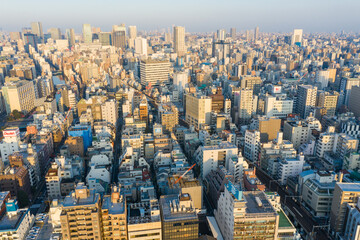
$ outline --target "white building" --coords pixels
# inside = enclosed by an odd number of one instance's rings
[[[210,125],[211,123],[211,110],[212,100],[210,97],[199,95],[186,94],[186,108],[185,119],[188,124],[194,126],[198,129],[200,128],[202,124],[205,124]]]
[[[253,96],[253,90],[251,89],[241,89],[240,92],[239,97],[239,101],[237,105],[238,107],[238,122],[241,123],[248,123],[253,115],[255,114],[257,106],[257,96]]]
[[[3,162],[7,162],[8,160],[9,155],[15,152],[19,151],[20,137],[20,133],[19,128],[10,128],[10,127],[3,130],[3,139],[0,143],[0,151],[2,159]]]
[[[6,213],[1,216],[0,221],[0,239],[5,240],[9,240],[18,239],[22,240],[26,238],[30,229],[34,222],[34,216],[30,213],[30,209],[19,209],[17,204],[17,200],[10,199],[6,203]]]
[[[354,204],[347,203],[347,207],[346,211],[347,213],[347,217],[345,220],[345,225],[344,223],[345,228],[344,235],[342,239],[352,240],[356,240],[360,239],[360,200],[359,198],[357,202],[358,203]]]
[[[147,40],[144,38],[140,37],[136,37],[135,40],[135,54],[141,56],[147,56]]]
[[[343,133],[335,133],[335,127],[331,126],[330,126],[327,131],[328,132],[321,133],[319,139],[317,140],[316,147],[316,156],[319,157],[324,157],[325,152],[331,152],[336,153],[340,156],[339,157],[343,159],[347,153],[351,152],[352,151],[357,150],[358,146],[359,140],[349,136]]]
[[[185,40],[185,28],[180,26],[175,26],[174,29],[174,48],[175,54],[176,52],[178,56],[182,56],[185,55],[186,51]]]
[[[296,112],[301,115],[300,116],[300,117],[305,119],[306,117],[310,115],[310,113],[315,105],[316,107],[317,91],[317,87],[310,85],[301,85],[299,86],[298,87],[297,106]]]
[[[291,45],[300,44],[302,44],[302,41],[303,29],[294,29],[293,34],[292,33]]]
[[[184,90],[189,81],[188,76],[189,75],[188,72],[184,71],[180,72],[178,72],[174,73],[173,78],[173,84],[178,87],[180,95],[181,99],[182,98]]]
[[[277,178],[282,185],[286,184],[288,177],[293,177],[298,175],[302,172],[304,163],[305,162],[304,157],[302,154],[297,157],[299,158],[286,158],[279,162],[277,176]]]
[[[321,70],[323,71],[318,71],[316,74],[316,83],[317,81],[320,85],[320,88],[323,89],[327,87],[328,87],[329,80],[330,78],[330,74],[329,70]]]
[[[116,100],[115,99],[111,99],[104,102],[101,107],[102,115],[102,119],[107,122],[113,124],[115,127],[118,117],[118,104]]]
[[[260,139],[260,132],[256,130],[246,130],[245,134],[244,151],[244,157],[253,162],[257,161],[259,156],[261,146]]]
[[[286,118],[289,114],[293,112],[293,100],[287,98],[286,94],[278,94],[274,96],[270,95],[266,97],[265,104],[265,115],[268,117],[273,117]]]
[[[209,172],[210,173],[212,169],[213,170],[215,171],[219,165],[225,166],[227,158],[234,156],[238,156],[238,149],[235,145],[228,142],[223,142],[218,145],[214,146],[200,146],[196,151],[194,155],[197,163],[200,168],[200,173],[202,178],[205,178]]]

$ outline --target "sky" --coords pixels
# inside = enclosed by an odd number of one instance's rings
[[[74,28],[76,33],[81,33],[82,23],[89,23],[93,26],[100,27],[102,31],[110,31],[112,25],[124,23],[128,26],[136,25],[138,30],[145,30],[145,31],[166,29],[174,25],[184,26],[187,32],[212,32],[222,28],[228,31],[233,26],[240,32],[259,26],[261,32],[290,32],[295,28],[302,28],[305,32],[339,32],[343,30],[347,32],[360,32],[360,15],[358,11],[360,7],[360,0],[221,0],[125,0],[0,0],[0,28],[5,31],[20,31],[24,27],[30,27],[30,22],[41,21],[45,33],[49,27],[60,27],[63,33],[66,28]]]

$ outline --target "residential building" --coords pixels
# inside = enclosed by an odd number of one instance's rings
[[[4,97],[7,114],[9,114],[13,111],[16,110],[20,111],[24,113],[28,113],[35,108],[35,92],[34,85],[32,81],[22,80],[18,80],[20,81],[15,81],[8,83],[1,89],[3,97]]]
[[[261,135],[259,131],[255,130],[246,130],[245,134],[244,151],[244,157],[249,160],[253,162],[254,162],[258,161],[261,145],[261,140],[260,142],[261,136]]]
[[[212,101],[210,97],[199,95],[187,94],[185,95],[186,109],[185,116],[185,120],[189,125],[193,125],[194,126],[198,129],[200,129],[201,125],[205,124],[210,125],[211,121],[211,106]]]
[[[215,213],[215,218],[222,234],[224,240],[241,239],[251,236],[252,238],[267,239],[274,239],[277,237],[278,231],[279,216],[269,201],[264,192],[260,191],[241,191],[239,186],[235,186],[229,181],[225,186],[224,191],[220,196],[218,203],[218,207]]]
[[[174,29],[174,50],[176,54],[177,52],[178,57],[184,56],[186,52],[185,37],[185,28],[180,26],[175,26]]]
[[[300,117],[305,119],[306,117],[310,115],[310,113],[312,110],[316,105],[317,87],[310,85],[300,85],[299,87],[298,85],[297,105],[296,114],[297,112],[300,116]]]
[[[61,223],[62,237],[64,240],[68,240],[76,238],[87,239],[103,239],[101,224],[102,225],[101,213],[100,194],[96,193],[94,189],[88,189],[83,183],[79,183],[74,191],[69,195],[65,197],[60,218]]]

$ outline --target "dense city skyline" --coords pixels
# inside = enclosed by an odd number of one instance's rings
[[[282,0],[270,1],[261,0],[251,1],[229,1],[222,3],[215,1],[181,1],[169,4],[165,1],[137,1],[137,5],[132,2],[121,2],[108,0],[100,2],[91,0],[87,1],[82,0],[74,1],[66,0],[58,4],[44,0],[30,1],[19,0],[13,1],[4,0],[2,4],[2,9],[7,9],[0,15],[0,28],[6,31],[18,31],[30,22],[39,21],[43,23],[44,29],[59,27],[63,30],[67,28],[75,28],[75,32],[81,32],[82,23],[89,23],[93,26],[99,27],[105,31],[110,31],[112,25],[123,23],[127,25],[137,25],[138,29],[148,31],[166,29],[172,25],[180,25],[186,27],[187,32],[211,32],[217,29],[235,27],[241,31],[259,26],[262,32],[291,32],[293,28],[301,28],[309,32],[339,32],[343,30],[347,32],[358,32],[357,25],[358,21],[357,10],[360,6],[360,2],[353,0],[338,1],[332,0],[328,1],[322,0],[313,2],[309,0],[297,1],[286,1]]]

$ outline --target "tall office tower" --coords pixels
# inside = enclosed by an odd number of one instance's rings
[[[36,35],[37,35],[37,36],[40,41],[38,42],[41,42],[42,41],[44,36],[43,33],[42,23],[40,22],[32,22],[31,25],[32,33]]]
[[[221,29],[217,30],[217,40],[220,41],[224,41],[226,38],[226,30],[224,29]]]
[[[255,29],[254,34],[254,41],[257,41],[259,38],[259,28],[258,25]]]
[[[5,105],[7,113],[8,114],[15,110],[22,111],[23,113],[27,113],[31,111],[35,106],[35,92],[34,85],[32,81],[22,80],[18,80],[20,81],[15,81],[7,83],[6,85],[2,87],[1,91],[3,96],[5,100]]]
[[[253,115],[256,111],[256,108],[254,111],[254,107],[253,90],[251,89],[241,89],[239,95],[239,101],[237,105],[238,107],[238,123],[242,124],[246,124],[249,123]]]
[[[129,26],[128,29],[129,36],[128,43],[129,48],[134,48],[134,44],[135,44],[134,42],[137,36],[137,30],[136,26]]]
[[[24,43],[28,51],[28,46],[30,45],[35,48],[36,51],[37,49],[37,38],[35,34],[30,33],[26,33],[25,35],[24,33]]]
[[[296,113],[300,114],[300,117],[305,119],[305,118],[309,116],[309,115],[312,110],[316,105],[317,87],[310,85],[301,85],[299,86],[298,87],[297,100],[297,104]]]
[[[192,240],[198,239],[199,235],[199,221],[191,196],[187,193],[183,193],[185,194],[164,195],[160,197],[160,202],[162,225],[162,239],[187,240]]]
[[[84,43],[92,43],[92,29],[90,24],[83,24],[82,31],[83,35],[83,39]]]
[[[246,41],[249,42],[251,41],[251,35],[249,30],[246,30]]]
[[[137,36],[137,30],[136,26],[130,26],[128,27],[129,37],[131,39],[135,39]]]
[[[12,41],[16,41],[20,39],[21,39],[21,33],[19,32],[11,32],[9,33],[10,35],[10,40]]]
[[[47,31],[50,33],[51,37],[53,40],[57,40],[61,39],[61,33],[60,28],[51,28]]]
[[[66,37],[68,40],[69,46],[71,47],[75,45],[75,33],[73,28],[69,29],[66,29]]]
[[[66,196],[63,202],[62,212],[60,216],[61,226],[62,235],[64,240],[77,239],[79,238],[88,240],[93,239],[102,239],[101,222],[101,213],[100,194],[96,193],[95,189],[88,189],[83,183],[79,183],[76,187],[75,191]]]
[[[301,29],[294,29],[291,41],[291,45],[297,45],[301,46],[302,42],[302,40],[303,30]]]
[[[338,182],[335,186],[331,208],[330,219],[330,224],[331,230],[337,233],[343,233],[345,228],[344,224],[346,216],[346,211],[347,203],[356,203],[360,196],[360,183],[342,183],[342,177],[341,173]]]
[[[230,30],[231,38],[234,39],[236,38],[236,28],[231,28]]]
[[[335,114],[338,100],[339,94],[338,92],[332,92],[332,93],[324,91],[319,91],[317,95],[317,107],[320,107],[320,112],[321,116],[325,115],[330,116],[334,116]]]
[[[186,94],[185,97],[186,110],[185,117],[185,121],[190,125],[194,125],[198,130],[202,124],[206,124],[210,125],[211,121],[211,98],[206,96],[195,95],[191,94]]]
[[[112,45],[111,36],[111,32],[100,32],[98,35],[100,44],[103,46],[108,46]]]
[[[125,24],[120,24],[122,25],[114,25],[112,28],[112,45],[123,50],[124,50],[127,44],[126,43],[126,29]]]
[[[236,186],[230,181],[225,184],[224,190],[219,197],[217,211],[215,211],[215,218],[222,234],[224,240],[245,239],[249,237],[256,239],[277,239],[278,234],[279,216],[269,200],[268,199],[263,191],[241,191],[241,186]]]
[[[186,51],[185,42],[185,28],[180,26],[175,26],[173,30],[174,36],[174,50],[177,55],[181,57],[182,56],[184,56]]]
[[[245,76],[241,76],[240,84],[240,88],[245,88],[252,89],[254,94],[259,94],[262,85],[262,81],[260,77],[252,76],[249,75]]]
[[[141,56],[147,56],[147,39],[140,37],[136,37],[135,40],[135,54],[137,54]]]
[[[127,208],[126,201],[124,197],[120,191],[120,187],[116,186],[112,186],[111,191],[111,195],[104,195],[102,203],[102,231],[105,239],[120,240],[127,239]]]
[[[169,83],[170,63],[168,59],[161,60],[159,59],[148,59],[144,60],[140,60],[140,74],[141,84],[145,86],[149,85],[149,84],[153,86],[158,85],[160,85],[164,83],[167,84]]]

